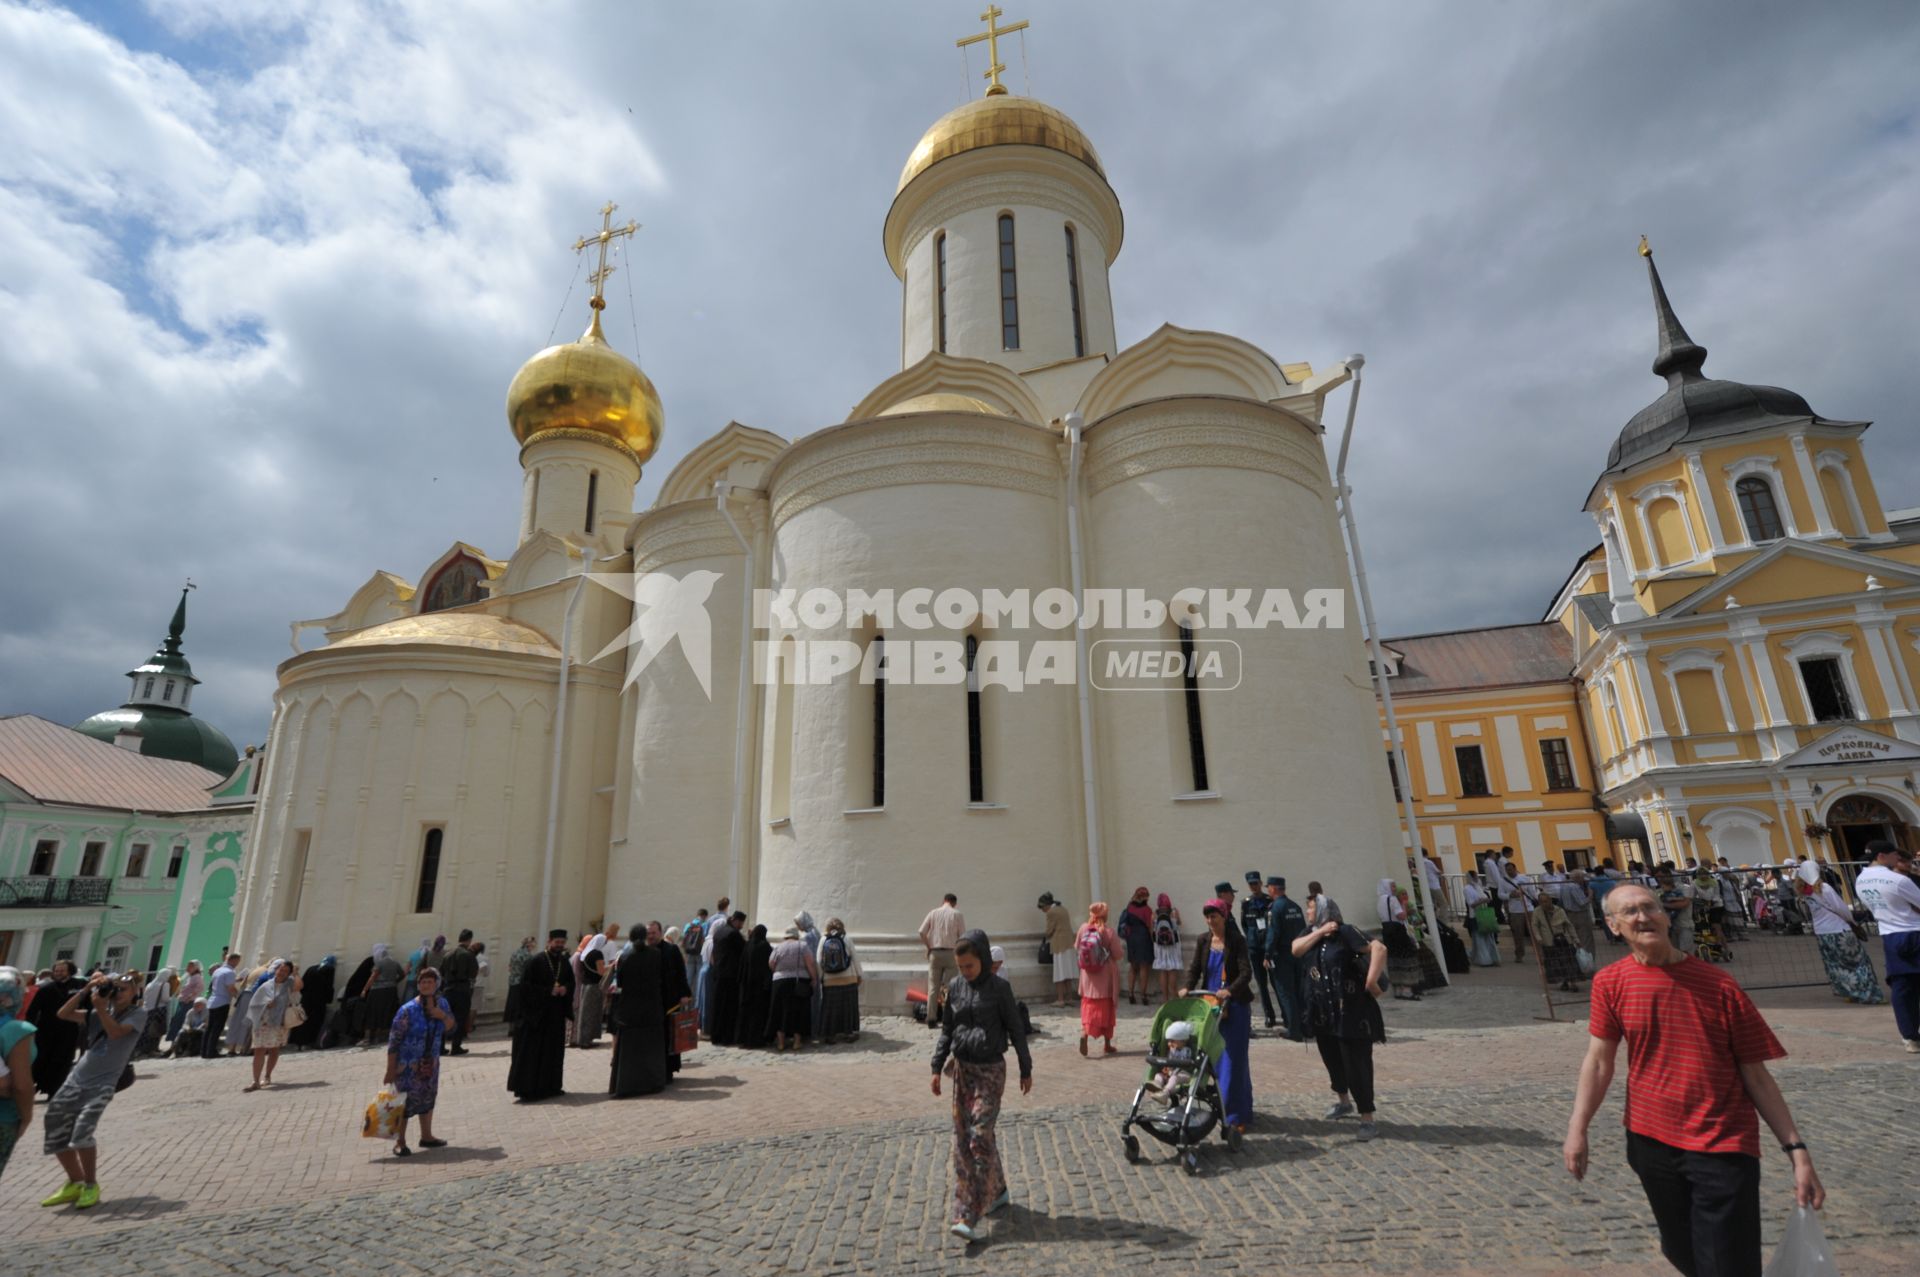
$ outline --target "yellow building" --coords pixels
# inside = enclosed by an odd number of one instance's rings
[[[1623,428],[1585,504],[1601,542],[1577,562],[1541,624],[1390,641],[1393,686],[1428,847],[1456,847],[1463,867],[1497,825],[1531,868],[1538,859],[1523,842],[1530,819],[1560,833],[1559,819],[1521,815],[1508,791],[1520,777],[1518,754],[1536,781],[1534,749],[1556,701],[1576,708],[1567,718],[1578,794],[1613,813],[1616,837],[1643,824],[1653,858],[1777,862],[1790,855],[1853,858],[1875,836],[1915,845],[1920,804],[1920,511],[1883,511],[1861,445],[1868,423],[1823,419],[1791,390],[1704,378],[1706,351],[1686,334],[1646,248],[1660,345],[1653,367],[1668,389]],[[1487,777],[1494,794],[1466,801],[1450,751],[1494,723]],[[1477,652],[1478,674],[1496,675],[1503,650],[1516,669],[1511,680],[1455,678],[1460,687],[1433,686],[1434,643]],[[1541,830],[1537,845],[1550,859],[1579,849]],[[1558,679],[1538,677],[1549,649],[1567,654]],[[1564,650],[1536,635],[1550,627],[1565,636]]]

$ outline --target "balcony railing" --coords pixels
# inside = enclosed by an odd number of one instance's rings
[[[105,877],[82,877],[60,878],[38,877],[0,878],[0,909],[28,907],[104,906],[108,901],[112,879]]]

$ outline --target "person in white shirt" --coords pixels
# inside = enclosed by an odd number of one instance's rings
[[[1897,1027],[1909,1053],[1920,1054],[1920,886],[1913,881],[1911,855],[1887,840],[1873,840],[1865,848],[1874,861],[1856,880],[1855,893],[1874,913],[1883,943],[1887,984],[1890,991]]]
[[[1437,921],[1447,921],[1453,911],[1447,895],[1442,865],[1431,852],[1423,850],[1422,856],[1425,885],[1429,900],[1429,908]]]
[[[1505,901],[1508,923],[1515,942],[1515,963],[1524,959],[1532,912],[1535,907],[1538,889],[1526,874],[1517,874],[1512,877],[1509,884],[1510,892]],[[1490,857],[1489,865],[1496,862]]]

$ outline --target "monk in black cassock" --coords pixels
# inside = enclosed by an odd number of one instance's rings
[[[660,954],[662,962],[662,993],[663,1015],[667,1022],[662,1037],[668,1083],[681,1071],[683,1057],[675,1051],[671,1017],[674,1010],[691,1000],[693,991],[687,974],[684,956],[677,944],[665,943],[659,922],[649,924],[646,944]]]
[[[741,910],[731,915],[729,928],[714,940],[712,954],[712,988],[714,992],[707,1016],[708,1035],[713,1045],[736,1045],[740,1010],[739,999],[730,995],[739,985],[748,942],[742,931],[747,915]]]
[[[736,1029],[736,1044],[743,1047],[757,1048],[766,1046],[773,1036],[769,1020],[771,1008],[772,980],[770,965],[772,950],[765,924],[752,927],[740,972],[739,1019]]]
[[[522,1017],[513,1031],[511,1064],[507,1087],[520,1101],[535,1101],[564,1093],[564,1061],[573,1007],[575,982],[567,949],[568,933],[564,928],[550,932],[547,948],[527,962],[520,984]]]
[[[77,975],[73,962],[58,958],[52,965],[52,981],[36,991],[26,1019],[37,1027],[34,1038],[36,1052],[31,1071],[37,1090],[50,1097],[60,1090],[75,1061],[79,1046],[80,1024],[61,1019],[57,1013],[71,997],[85,986],[86,981]]]
[[[654,1094],[667,1085],[666,1015],[663,1003],[664,977],[661,950],[643,942],[634,946],[615,966],[613,979],[616,990],[608,1004],[608,1020],[615,1037],[609,1089],[614,1098]]]

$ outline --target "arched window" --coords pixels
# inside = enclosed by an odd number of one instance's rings
[[[793,770],[794,706],[794,687],[797,677],[795,640],[788,638],[781,641],[774,671],[776,679],[773,736],[773,760],[768,802],[768,819],[775,821],[791,819],[791,786]]]
[[[947,350],[947,238],[944,231],[936,236],[935,245],[936,267],[937,321],[938,351],[945,354]]]
[[[162,692],[162,698],[164,702],[171,702],[172,700],[175,681],[170,678],[164,681]]]
[[[872,785],[871,806],[877,808],[884,807],[885,785],[885,641],[883,633],[875,633],[870,644],[870,652],[874,661],[875,673],[873,682],[871,739],[872,743]]]
[[[443,830],[438,827],[430,827],[424,834],[416,896],[415,913],[427,913],[432,911],[442,850]]]
[[[588,481],[586,507],[583,532],[590,534],[594,531],[597,497],[597,486],[598,478],[597,469],[589,473]]]
[[[1182,665],[1183,692],[1185,704],[1186,730],[1193,793],[1204,793],[1210,790],[1195,657],[1195,646],[1190,627],[1185,625],[1177,625],[1179,648]]]
[[[1075,358],[1085,355],[1080,283],[1078,278],[1076,234],[1072,226],[1065,226],[1065,242],[1067,265],[1067,277],[1069,290]]]
[[[144,688],[142,694],[143,697],[151,697],[155,684],[155,676],[149,676],[145,679]]]
[[[1763,478],[1750,475],[1741,479],[1734,485],[1743,523],[1749,539],[1755,543],[1782,539],[1784,532],[1771,485]]]
[[[969,776],[969,803],[985,803],[980,685],[976,665],[979,644],[976,637],[970,634],[965,638],[965,655]]]
[[[1002,214],[999,219],[999,243],[1000,291],[1004,350],[1019,350],[1020,345],[1016,280],[1014,220],[1011,214]]]
[[[460,555],[444,566],[432,579],[422,594],[421,614],[479,602],[482,596],[480,587],[485,578],[484,568],[470,556]]]

